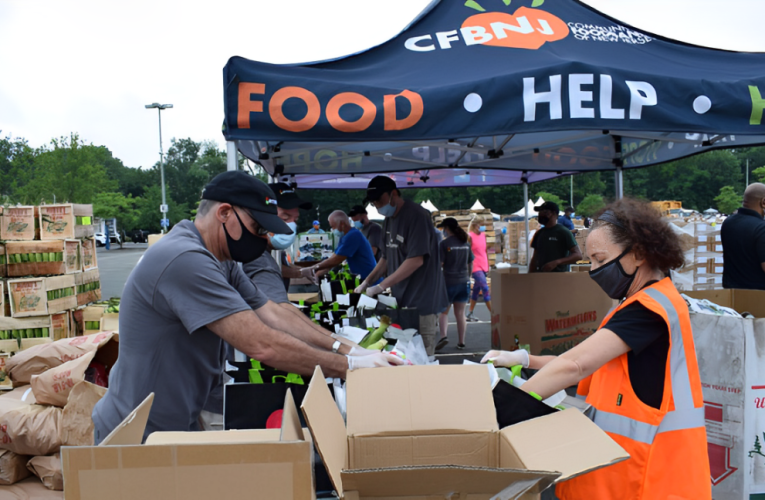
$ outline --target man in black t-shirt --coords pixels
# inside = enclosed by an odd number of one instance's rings
[[[582,255],[574,237],[570,231],[558,223],[559,208],[555,202],[547,202],[534,209],[539,213],[538,222],[545,226],[537,231],[531,243],[534,253],[530,263],[528,272],[567,272],[570,264],[582,259]]]
[[[759,183],[753,183],[747,187],[744,194],[743,207],[724,221],[721,230],[724,266],[723,271],[723,288],[756,289],[765,290],[765,221],[762,217],[765,213],[765,184]]]

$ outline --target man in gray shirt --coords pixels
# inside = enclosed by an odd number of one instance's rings
[[[383,227],[385,249],[382,258],[372,272],[355,291],[373,296],[390,287],[400,307],[417,307],[420,318],[419,330],[429,356],[434,354],[438,314],[446,309],[448,301],[439,255],[438,239],[429,212],[417,204],[403,199],[393,180],[385,176],[377,176],[370,181],[367,191],[367,199],[373,203],[380,213],[386,217]],[[369,286],[386,273],[387,277],[378,285]]]
[[[270,252],[264,252],[262,256],[249,263],[243,264],[243,270],[256,286],[260,290],[271,300],[279,304],[289,304],[288,293],[290,278],[301,278],[300,269],[286,265],[284,261],[284,251],[292,245],[297,235],[297,223],[300,214],[299,209],[310,210],[313,204],[301,199],[292,187],[285,183],[268,184],[275,194],[278,203],[277,208],[279,218],[291,228],[293,234],[285,235],[269,235],[269,250],[273,250],[279,260],[279,263]],[[300,314],[306,321],[311,322],[304,315]],[[297,311],[295,307],[289,306],[293,311]]]
[[[285,315],[283,309],[267,299],[250,281],[236,262],[250,262],[261,255],[267,244],[266,233],[284,234],[290,231],[277,215],[275,195],[266,184],[241,171],[229,171],[216,176],[205,188],[195,221],[183,221],[145,253],[128,278],[121,299],[119,359],[110,373],[109,389],[93,410],[96,443],[100,442],[150,393],[156,393],[144,436],[155,431],[199,431],[198,417],[214,389],[220,386],[227,343],[249,356],[279,369],[307,375],[319,364],[330,377],[344,377],[347,370],[400,363],[397,357],[348,347]]]
[[[348,215],[354,222],[354,226],[366,237],[371,246],[375,258],[378,262],[382,257],[382,250],[384,247],[382,232],[382,228],[376,223],[369,220],[367,211],[362,205],[356,205],[351,210]]]

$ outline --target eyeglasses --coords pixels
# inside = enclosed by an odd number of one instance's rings
[[[256,235],[259,236],[264,236],[268,234],[269,232],[268,230],[263,227],[259,226],[258,227],[255,232]]]

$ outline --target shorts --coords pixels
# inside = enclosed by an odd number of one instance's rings
[[[477,271],[472,274],[474,282],[471,300],[478,300],[479,292],[483,293],[483,299],[485,303],[491,300],[491,298],[488,284],[486,280],[486,273],[483,271]]]
[[[470,286],[469,282],[462,284],[447,286],[447,290],[448,300],[450,304],[459,303],[467,303],[469,298],[470,290]]]

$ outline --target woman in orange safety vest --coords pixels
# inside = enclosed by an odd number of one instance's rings
[[[711,500],[711,486],[702,392],[688,308],[668,276],[670,271],[685,264],[681,242],[657,211],[645,203],[624,198],[608,206],[594,221],[586,244],[591,263],[590,275],[610,297],[621,301],[592,336],[560,356],[531,356],[525,351],[491,351],[483,358],[503,366],[521,365],[539,370],[521,389],[546,398],[565,388],[578,383],[577,395],[593,407],[593,421],[631,455],[629,459],[566,481],[557,486],[556,495],[562,500],[582,499],[657,500]]]

